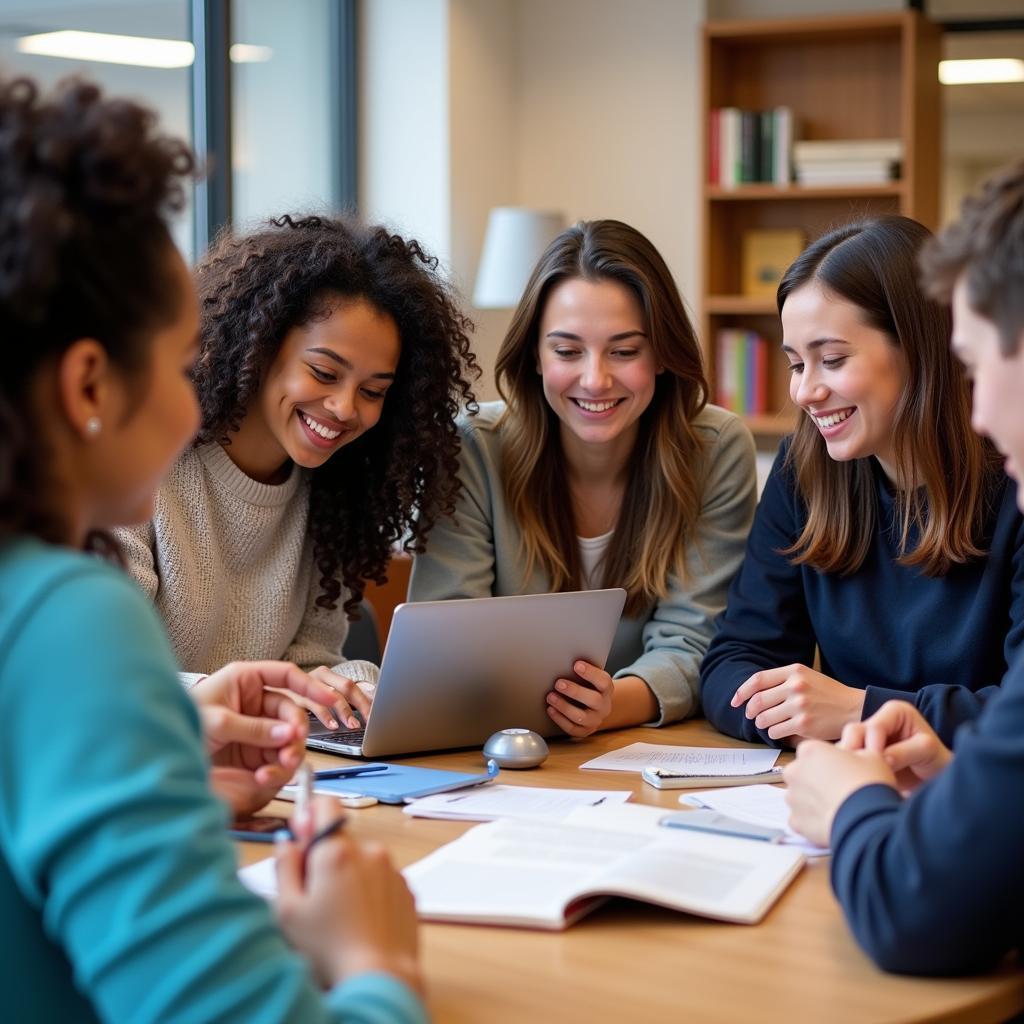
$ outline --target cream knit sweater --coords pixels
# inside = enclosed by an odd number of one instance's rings
[[[138,527],[115,531],[130,572],[155,604],[166,626],[187,684],[233,660],[284,659],[308,670],[324,664],[351,678],[374,682],[377,668],[366,662],[343,662],[339,654],[348,629],[340,598],[334,611],[315,606],[320,588],[307,529],[311,474],[296,467],[281,485],[267,485],[253,480],[236,467],[218,443],[187,450],[175,464],[156,496],[153,520]]]

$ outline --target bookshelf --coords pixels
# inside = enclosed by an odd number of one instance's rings
[[[903,213],[935,229],[938,220],[941,111],[937,71],[942,33],[914,10],[863,15],[707,22],[703,40],[704,182],[708,182],[710,110],[730,106],[748,110],[766,110],[785,105],[794,111],[794,140],[901,138],[904,151],[900,179],[885,184],[817,187],[760,183],[728,187],[706,184],[703,189],[701,335],[713,388],[720,368],[716,366],[716,337],[724,327],[755,331],[768,341],[768,413],[745,418],[761,448],[772,448],[796,423],[796,412],[788,397],[789,376],[781,350],[781,328],[773,300],[741,294],[741,246],[745,232],[762,229],[801,229],[809,242],[829,228],[872,214]]]

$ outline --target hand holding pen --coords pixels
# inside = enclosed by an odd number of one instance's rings
[[[345,825],[346,817],[335,810],[333,818],[318,829],[313,805],[313,785],[314,773],[308,761],[304,760],[300,765],[296,778],[296,801],[290,832],[282,833],[281,841],[295,840],[300,846],[306,859],[313,846],[335,834]],[[322,801],[324,805],[333,804],[333,801]]]
[[[300,774],[292,833],[285,833],[275,846],[278,887],[276,907],[279,922],[293,946],[310,960],[321,983],[328,987],[359,972],[384,971],[397,976],[420,993],[423,985],[418,963],[416,920],[413,899],[403,879],[380,844],[362,844],[339,832],[345,823],[334,800],[322,797],[312,801],[312,772]]]

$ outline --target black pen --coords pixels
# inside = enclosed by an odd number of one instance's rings
[[[390,766],[386,764],[370,764],[366,765],[355,765],[314,771],[312,777],[316,780],[354,777],[366,774],[384,771]]]

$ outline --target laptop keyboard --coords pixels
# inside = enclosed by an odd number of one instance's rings
[[[323,732],[309,738],[317,742],[328,741],[344,744],[357,746],[361,744],[364,736],[364,729],[349,729],[332,732]]]
[[[334,731],[321,731],[324,727],[312,712],[307,712],[310,729],[310,739],[317,741],[327,741],[356,746],[360,746],[364,735],[364,728],[348,729],[341,729]]]

